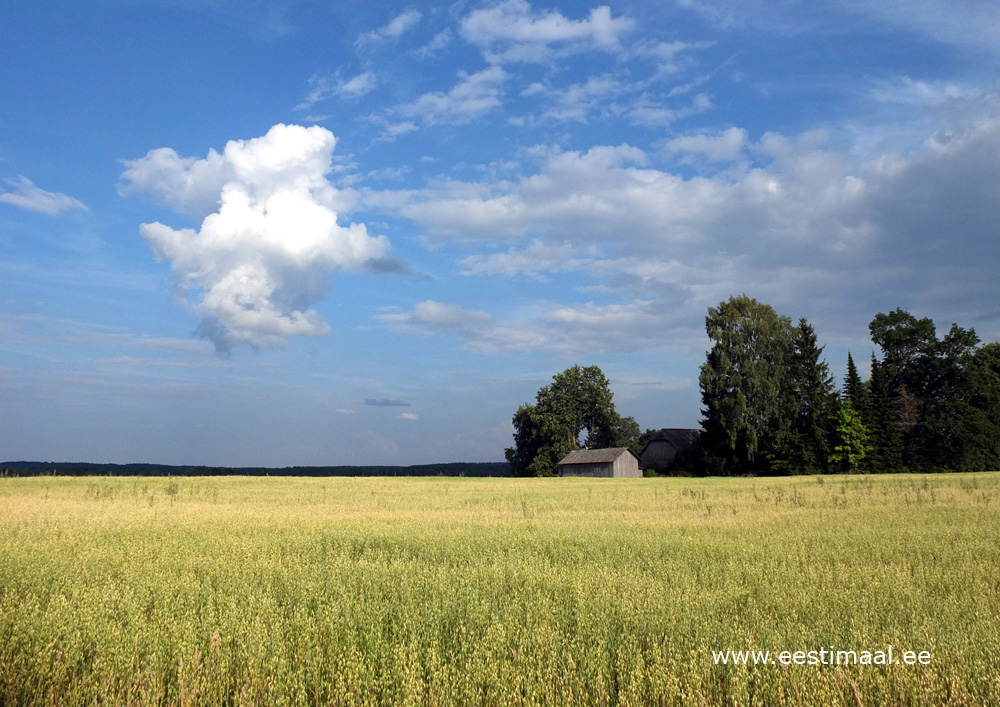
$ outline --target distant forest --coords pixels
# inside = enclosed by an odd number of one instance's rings
[[[67,463],[23,461],[0,462],[0,477],[59,476],[233,476],[316,477],[404,476],[501,477],[511,476],[507,462],[463,463],[443,463],[407,466],[298,466],[279,468],[253,467],[182,466],[137,463],[129,464]]]

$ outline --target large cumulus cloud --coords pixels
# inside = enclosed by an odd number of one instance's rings
[[[384,258],[390,249],[387,237],[369,235],[364,224],[338,225],[336,206],[337,193],[326,178],[337,138],[325,128],[278,124],[260,138],[229,141],[221,154],[213,150],[203,159],[183,158],[170,148],[153,149],[145,157],[125,163],[122,192],[145,194],[180,212],[203,218],[200,229],[176,229],[161,223],[142,224],[141,232],[159,259],[168,260],[193,309],[203,316],[198,333],[214,342],[220,353],[241,342],[260,349],[284,346],[289,337],[327,335],[330,326],[310,307],[324,296],[333,272],[358,268],[375,259]]]

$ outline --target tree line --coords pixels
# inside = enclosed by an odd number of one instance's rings
[[[186,466],[140,463],[120,464],[107,463],[11,461],[0,463],[0,477],[61,476],[133,476],[137,477],[156,476],[235,476],[312,477],[409,476],[455,476],[478,477],[504,477],[509,475],[508,463],[502,462],[469,462],[441,463],[405,466],[299,466],[278,468],[270,467],[242,467]]]
[[[850,353],[843,388],[837,388],[812,326],[802,317],[796,322],[752,298],[740,294],[708,310],[705,329],[712,343],[699,374],[702,403],[702,433],[697,444],[678,457],[671,471],[704,475],[780,475],[863,471],[871,473],[906,471],[976,471],[1000,468],[1000,343],[982,344],[974,330],[954,326],[940,339],[930,318],[919,319],[901,309],[875,315],[868,328],[881,357],[871,354],[871,376],[864,382]],[[545,476],[555,474],[563,455],[581,447],[629,447],[638,454],[656,429],[640,434],[635,419],[620,416],[615,410],[607,380],[598,367],[573,367],[554,377],[552,384],[539,390],[535,404],[522,405],[513,417],[515,445],[505,451],[513,475]]]

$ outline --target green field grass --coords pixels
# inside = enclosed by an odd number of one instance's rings
[[[507,479],[37,478],[0,480],[0,705],[295,704],[441,705],[596,704],[845,704],[1000,704],[1000,474],[748,479]],[[927,665],[714,665],[712,650],[884,650],[891,644],[896,658],[905,650],[930,652]]]

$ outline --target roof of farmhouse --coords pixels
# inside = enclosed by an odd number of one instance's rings
[[[624,453],[635,454],[626,448],[608,448],[604,449],[583,449],[572,452],[565,456],[558,464],[562,465],[606,463],[612,462]]]
[[[649,443],[661,441],[667,442],[679,450],[688,446],[695,442],[702,433],[703,429],[665,428],[659,431],[656,435],[649,440]]]

